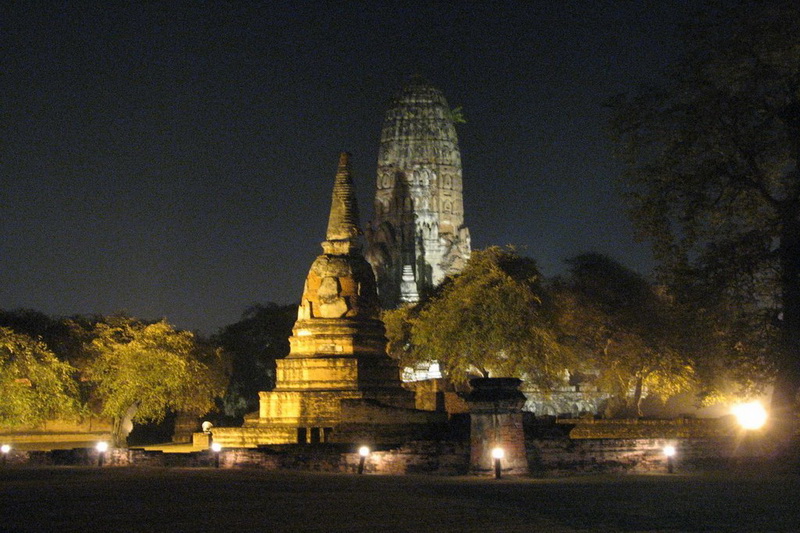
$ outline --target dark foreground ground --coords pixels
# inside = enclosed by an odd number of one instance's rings
[[[0,467],[0,531],[146,532],[151,531],[197,532],[302,531],[438,532],[617,531],[800,531],[800,475],[784,472],[724,472],[709,474],[590,476],[550,479],[485,479],[469,477],[387,476],[202,469],[54,467],[42,468]]]

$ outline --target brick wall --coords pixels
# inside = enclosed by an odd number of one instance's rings
[[[675,469],[688,471],[701,469],[722,467],[733,462],[772,458],[775,451],[766,439],[755,436],[738,438],[722,437],[680,439],[551,439],[529,440],[526,444],[527,454],[531,472],[535,474],[559,475],[586,472],[664,472],[667,468],[667,459],[664,453],[664,446],[671,445],[677,450],[673,460]]]
[[[558,419],[558,425],[569,430],[569,437],[573,439],[643,439],[666,438],[732,438],[737,434],[739,427],[733,415],[719,418],[687,418],[665,419]]]
[[[531,473],[536,476],[599,472],[666,472],[666,459],[662,448],[668,444],[676,447],[677,453],[674,459],[675,471],[687,471],[722,467],[729,464],[769,459],[775,451],[765,439],[752,436],[740,438],[649,439],[530,439],[526,441],[526,453]],[[259,448],[241,448],[223,449],[219,456],[220,468],[289,469],[349,473],[356,473],[360,458],[354,446],[342,445],[282,445]],[[374,450],[365,460],[365,474],[408,474],[464,475],[469,471],[470,447],[466,441],[415,441],[400,447]],[[173,454],[137,449],[112,449],[104,453],[105,467],[130,466],[174,467],[214,467],[216,458],[213,452],[207,450],[193,453]],[[91,447],[70,450],[36,451],[12,450],[6,458],[7,466],[22,465],[55,465],[98,466],[99,453]]]

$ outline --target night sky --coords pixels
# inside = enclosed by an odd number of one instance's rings
[[[0,309],[31,308],[55,315],[126,312],[141,318],[166,318],[177,326],[209,333],[234,321],[253,303],[298,301],[310,262],[321,252],[338,152],[351,151],[363,225],[370,219],[380,129],[389,98],[416,72],[442,90],[451,107],[461,106],[468,123],[458,125],[464,180],[465,216],[474,248],[514,243],[537,260],[547,276],[562,272],[565,258],[587,251],[603,252],[647,275],[653,267],[648,245],[636,242],[613,178],[622,170],[606,132],[608,112],[602,105],[610,96],[656,79],[679,51],[680,25],[692,19],[692,2],[656,1],[555,1],[547,2],[263,2],[3,2],[0,17]]]

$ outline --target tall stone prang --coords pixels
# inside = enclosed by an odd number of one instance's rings
[[[414,408],[413,393],[402,388],[398,366],[385,352],[386,342],[373,272],[361,253],[359,219],[348,154],[342,152],[334,184],[326,239],[322,244],[323,252],[312,264],[307,276],[297,318],[290,341],[290,354],[277,362],[275,390],[260,392],[259,418],[246,421],[245,426],[263,429],[257,433],[258,443],[324,442],[342,419],[342,400],[372,400],[386,406]]]
[[[442,93],[419,77],[414,77],[391,102],[383,124],[377,166],[377,188],[374,205],[374,216],[367,235],[369,245],[366,255],[375,273],[381,305],[388,309],[401,303],[418,301],[421,291],[439,284],[447,275],[460,272],[470,255],[470,235],[464,219],[461,157],[452,113]]]

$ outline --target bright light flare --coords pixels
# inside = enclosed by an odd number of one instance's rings
[[[216,453],[220,452],[222,450],[222,446],[220,443],[216,442],[215,442],[211,444],[211,450]]]
[[[96,450],[99,452],[103,453],[107,451],[109,446],[107,442],[103,441],[96,443]]]
[[[760,429],[766,423],[768,415],[766,410],[761,403],[757,401],[736,405],[732,408],[732,412],[736,417],[743,429],[752,430]]]
[[[4,454],[8,454],[10,452],[11,448],[11,446],[7,444],[2,444],[4,445],[0,446],[0,452]]]
[[[495,459],[503,459],[505,454],[505,452],[503,448],[497,447],[493,449],[492,450],[492,457]]]
[[[361,446],[358,451],[359,455],[362,457],[367,457],[370,453],[370,448],[366,446]]]
[[[663,452],[666,457],[670,458],[676,455],[676,449],[673,445],[668,445],[663,448]]]

